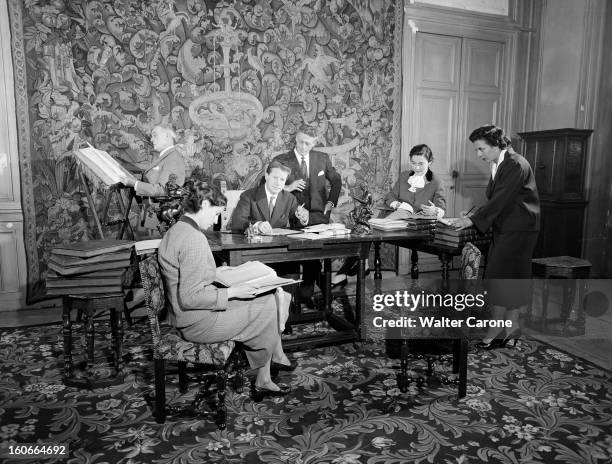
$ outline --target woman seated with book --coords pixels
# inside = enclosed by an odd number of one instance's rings
[[[200,182],[191,187],[188,195],[183,201],[184,215],[167,231],[160,244],[158,253],[160,266],[171,307],[169,311],[169,322],[176,327],[186,340],[202,343],[210,343],[233,340],[244,344],[251,368],[258,370],[255,385],[255,397],[284,395],[290,391],[289,386],[273,383],[270,371],[271,363],[277,363],[279,370],[291,370],[296,367],[289,361],[282,348],[280,330],[287,318],[290,300],[289,295],[279,288],[275,292],[257,296],[257,288],[247,285],[235,285],[228,288],[220,288],[213,284],[216,278],[216,265],[206,237],[202,231],[210,228],[216,221],[226,202],[225,198],[216,187],[210,187]]]
[[[407,217],[412,213],[422,213],[429,216],[443,217],[445,213],[446,202],[444,194],[444,188],[442,182],[430,169],[433,162],[433,154],[430,148],[424,143],[413,147],[410,151],[411,170],[401,172],[398,180],[391,191],[386,195],[384,200],[386,205],[396,211],[397,217],[402,217],[403,212]],[[347,259],[343,265],[332,279],[332,285],[344,285],[347,281],[347,275],[355,275],[357,260]]]

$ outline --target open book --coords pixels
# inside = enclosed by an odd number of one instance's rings
[[[300,282],[299,280],[278,277],[275,271],[267,265],[257,261],[249,261],[241,265],[234,267],[223,266],[218,268],[217,267],[215,281],[227,287],[239,285],[248,285],[254,287],[257,295],[261,294],[282,286]]]
[[[107,186],[118,184],[126,177],[130,178],[135,182],[136,178],[120,164],[106,152],[90,145],[87,147],[81,148],[75,152],[78,161],[89,170]]]
[[[436,220],[438,215],[427,215],[422,212],[412,213],[407,210],[401,209],[397,209],[382,219],[391,220]]]

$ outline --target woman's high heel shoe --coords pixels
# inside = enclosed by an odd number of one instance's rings
[[[283,384],[277,384],[280,390],[271,390],[264,387],[258,387],[253,384],[251,391],[251,397],[254,401],[258,402],[262,401],[266,397],[281,397],[286,395],[291,392],[291,387],[287,385]]]
[[[501,347],[505,347],[506,345],[510,345],[513,347],[515,347],[518,341],[521,336],[521,331],[519,327],[508,334],[506,336],[502,341]]]
[[[488,342],[481,341],[476,344],[476,347],[486,350],[490,350],[499,348],[503,348],[510,343],[514,348],[517,342],[521,335],[520,328],[514,330],[510,333],[506,335],[503,339],[499,338],[495,338]]]

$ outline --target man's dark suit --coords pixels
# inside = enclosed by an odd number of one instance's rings
[[[294,150],[275,157],[273,161],[278,161],[287,166],[292,170],[286,181],[286,186],[298,179],[302,179],[306,181],[306,188],[301,192],[296,190],[291,193],[297,198],[298,205],[303,205],[310,212],[309,221],[309,225],[311,225],[329,222],[329,214],[323,214],[327,202],[331,202],[336,206],[340,193],[342,181],[340,176],[332,165],[329,157],[326,153],[318,152],[312,149],[309,154],[309,174],[308,179],[304,177],[301,170],[300,164]],[[326,185],[326,180],[329,181],[331,187],[328,196]]]
[[[244,232],[250,224],[262,221],[266,221],[270,223],[273,228],[278,228],[297,227],[297,219],[294,214],[297,208],[297,200],[291,193],[284,191],[278,193],[272,215],[270,218],[269,206],[265,188],[265,185],[259,185],[242,193],[236,207],[233,212],[231,220],[231,231]]]
[[[341,178],[332,165],[329,155],[312,149],[309,154],[309,177],[305,178],[301,169],[300,162],[294,150],[277,156],[272,161],[278,161],[290,168],[291,172],[286,181],[286,186],[298,179],[303,179],[306,183],[306,188],[300,192],[296,190],[292,192],[297,201],[298,205],[303,205],[309,212],[309,226],[329,222],[330,212],[324,214],[326,202],[331,202],[336,207],[339,197],[342,183]],[[302,262],[303,270],[303,282],[300,288],[300,297],[308,303],[314,292],[314,282],[320,277],[320,261],[306,261]],[[326,180],[330,182],[330,190],[328,196]]]

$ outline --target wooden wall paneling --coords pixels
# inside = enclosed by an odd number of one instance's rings
[[[17,134],[15,115],[14,86],[12,61],[10,45],[11,41],[8,19],[8,8],[5,0],[0,0],[0,61],[1,65],[0,70],[0,311],[18,309],[25,306],[25,290],[27,275],[23,234],[23,215],[21,210]]]

